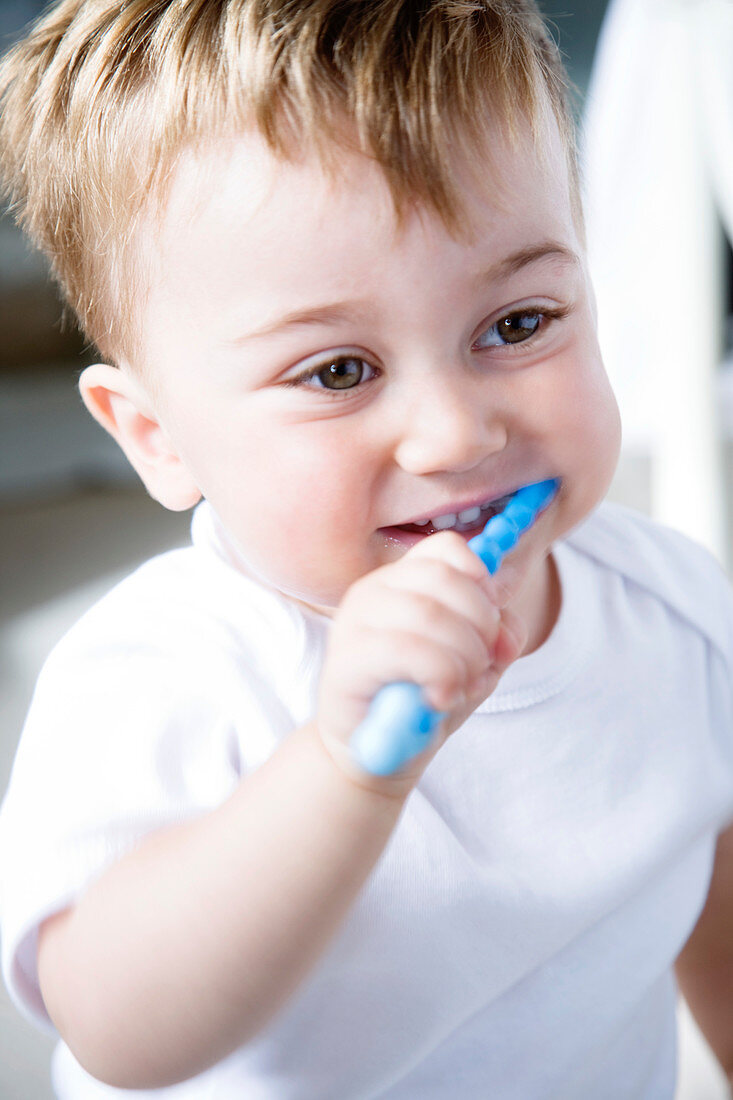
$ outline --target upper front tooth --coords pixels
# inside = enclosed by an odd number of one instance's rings
[[[481,514],[481,510],[480,506],[475,506],[470,508],[465,509],[458,513],[449,513],[437,517],[432,520],[433,527],[437,530],[442,530],[451,528],[458,522],[462,524],[473,522],[479,518]]]

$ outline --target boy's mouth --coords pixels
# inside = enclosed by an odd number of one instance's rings
[[[491,517],[502,511],[514,494],[513,492],[500,497],[456,512],[445,513],[414,522],[382,528],[383,533],[394,538],[409,536],[424,537],[441,531],[450,530],[471,537],[481,531]]]

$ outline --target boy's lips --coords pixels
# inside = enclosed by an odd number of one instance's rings
[[[436,530],[452,529],[468,525],[485,524],[492,515],[502,510],[517,489],[507,492],[486,494],[461,502],[447,502],[401,523],[389,525],[379,529],[385,531],[414,529],[419,533],[431,533]]]
[[[385,538],[386,542],[399,546],[403,549],[407,549],[426,538],[437,532],[431,525],[422,528],[408,529],[397,526],[380,528],[379,533]],[[451,529],[452,533],[457,534],[466,541],[479,534],[485,526],[486,520],[479,520],[472,528],[463,530]]]
[[[404,523],[386,526],[378,530],[390,541],[407,548],[425,537],[442,530],[450,530],[462,536],[467,541],[482,531],[491,517],[502,512],[521,485],[507,492],[488,494],[467,501],[445,504],[428,513],[426,512]]]

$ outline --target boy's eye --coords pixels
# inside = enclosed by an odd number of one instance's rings
[[[496,322],[485,331],[476,343],[479,348],[520,343],[534,335],[540,326],[544,314],[534,311],[528,311],[508,315]]]
[[[363,360],[351,357],[346,357],[334,360],[330,363],[319,368],[312,377],[317,377],[323,386],[330,389],[348,389],[359,384],[363,377],[365,364]]]
[[[352,389],[358,386],[361,382],[370,380],[374,373],[374,369],[364,360],[355,356],[341,355],[321,364],[299,376],[292,378],[283,384],[290,386],[309,385],[317,389],[323,389],[331,391],[340,391]]]

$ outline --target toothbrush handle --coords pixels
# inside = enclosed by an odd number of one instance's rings
[[[398,681],[384,686],[374,697],[367,715],[353,733],[350,744],[352,757],[365,771],[377,775],[390,775],[427,748],[438,724],[446,716],[428,705],[419,686],[412,682]],[[559,483],[556,478],[524,487],[515,494],[501,513],[490,518],[482,532],[469,541],[468,546],[482,559],[490,574],[496,573],[506,552],[515,546],[521,534],[533,524],[541,510],[548,504],[557,491]]]

